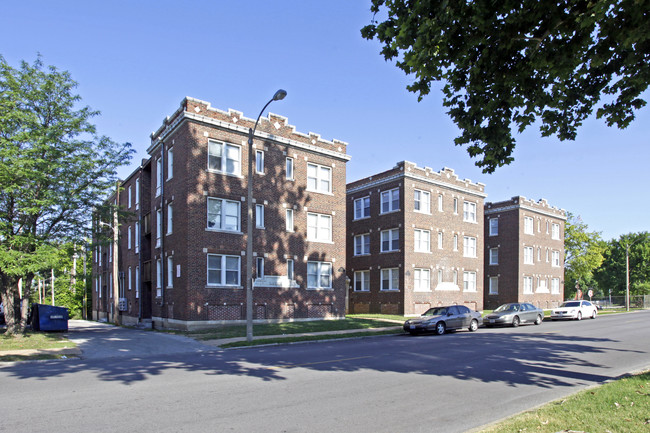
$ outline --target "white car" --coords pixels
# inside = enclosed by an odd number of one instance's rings
[[[590,317],[591,319],[595,319],[597,315],[597,307],[589,301],[581,300],[575,300],[571,301],[566,301],[559,307],[551,311],[551,320],[566,319],[571,319],[580,320],[584,317]]]

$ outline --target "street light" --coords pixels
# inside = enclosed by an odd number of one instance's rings
[[[246,327],[247,341],[251,342],[253,338],[253,276],[252,272],[253,262],[252,258],[253,252],[253,155],[253,138],[259,121],[264,111],[271,102],[284,99],[287,94],[285,90],[281,89],[276,91],[271,100],[269,100],[260,112],[253,128],[249,128],[248,141],[248,173],[247,177],[248,181],[247,190],[247,231],[246,264],[247,273],[246,284]]]

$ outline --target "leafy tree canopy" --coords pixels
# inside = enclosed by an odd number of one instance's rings
[[[629,251],[629,273],[631,294],[644,294],[650,279],[650,232],[640,232],[623,235],[618,239],[610,241],[604,255],[604,260],[602,265],[595,274],[595,278],[602,289],[607,291],[611,289],[614,294],[624,294],[626,289],[626,256]]]
[[[607,125],[625,128],[635,119],[635,111],[647,104],[640,96],[650,81],[650,0],[505,0],[501,1],[395,0],[372,0],[371,12],[386,17],[383,22],[375,21],[361,29],[362,37],[371,40],[375,38],[383,45],[381,53],[386,60],[396,59],[396,65],[414,79],[407,89],[417,94],[419,101],[430,92],[432,82],[443,81],[444,106],[462,133],[455,140],[456,145],[468,145],[468,153],[487,174],[513,161],[512,153],[516,143],[511,131],[515,127],[520,133],[533,123],[539,121],[541,136],[555,135],[561,140],[574,140],[579,126],[596,109],[596,117],[604,119]]]
[[[599,232],[590,232],[586,223],[578,216],[568,213],[565,228],[565,288],[571,290],[578,282],[583,289],[589,287],[593,288],[594,284],[593,275],[596,270],[601,266],[604,258],[603,254],[607,248],[607,244],[602,240]]]

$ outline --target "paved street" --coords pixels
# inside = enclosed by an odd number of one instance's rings
[[[395,336],[222,351],[177,337],[164,341],[155,333],[121,329],[116,341],[108,330],[96,333],[121,348],[117,357],[89,355],[86,345],[84,359],[19,363],[0,366],[0,431],[52,432],[61,429],[71,432],[105,431],[270,432],[463,432],[623,374],[650,366],[650,311],[572,322],[556,322],[516,328],[482,329],[475,333],[463,331],[442,336]],[[148,335],[158,340],[158,346],[144,343]],[[128,340],[144,350],[129,348]],[[171,353],[163,353],[168,342]]]

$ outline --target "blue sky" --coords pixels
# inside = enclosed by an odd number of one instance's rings
[[[270,104],[269,111],[286,116],[298,131],[319,133],[324,139],[346,140],[351,159],[347,166],[347,182],[392,168],[398,161],[407,160],[439,170],[443,167],[453,168],[460,177],[486,184],[487,201],[500,201],[519,194],[534,199],[546,198],[551,204],[581,216],[591,230],[600,231],[605,240],[627,233],[650,230],[650,107],[637,112],[637,121],[625,130],[609,128],[594,118],[584,123],[575,142],[561,142],[554,138],[541,138],[538,131],[531,129],[518,136],[514,162],[491,175],[482,174],[463,148],[452,145],[459,131],[444,112],[441,93],[435,89],[422,101],[405,89],[410,80],[392,64],[382,59],[378,42],[361,39],[360,29],[371,21],[370,0],[330,0],[146,1],[24,1],[5,2],[0,22],[0,54],[14,67],[23,59],[31,63],[39,52],[45,63],[69,71],[79,84],[77,90],[85,103],[103,114],[95,119],[99,132],[119,142],[131,142],[138,152],[133,164],[120,173],[127,176],[150,144],[148,135],[159,127],[164,117],[174,112],[186,95],[202,99],[221,109],[234,108],[253,118],[279,87],[288,91],[287,99]]]

